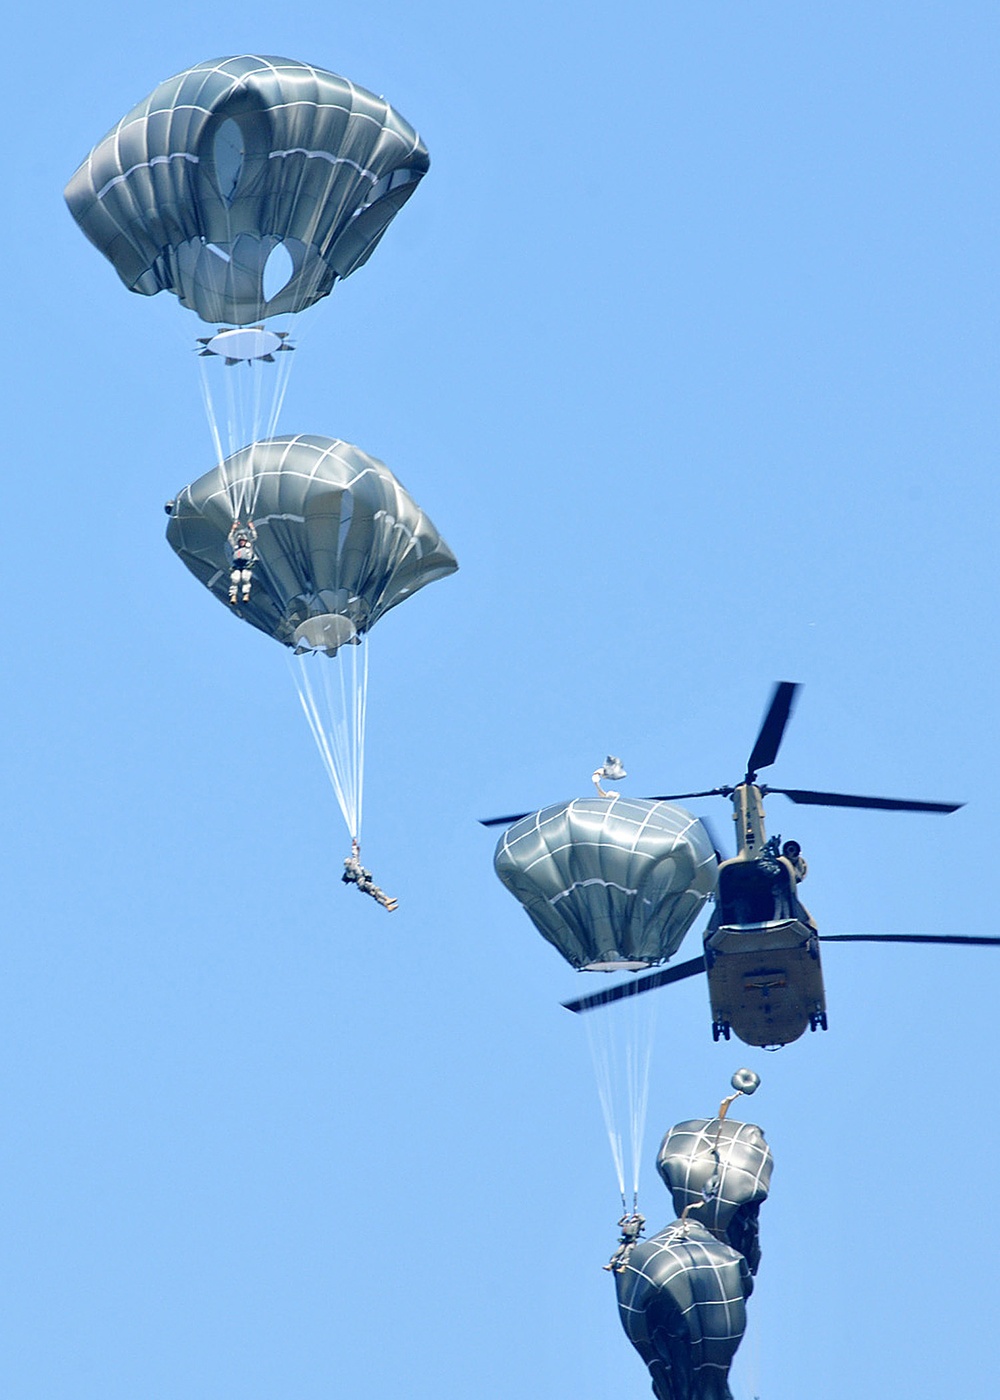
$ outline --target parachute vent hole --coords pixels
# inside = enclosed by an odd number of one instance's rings
[[[295,274],[295,268],[293,258],[287,247],[282,243],[277,243],[268,256],[262,272],[262,291],[264,300],[269,302],[283,290]]]
[[[219,128],[216,134],[214,146],[214,156],[216,176],[221,196],[227,205],[231,204],[235,196],[243,166],[245,152],[243,134],[237,122],[229,117]]]

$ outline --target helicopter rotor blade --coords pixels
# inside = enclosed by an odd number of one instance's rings
[[[880,810],[925,812],[946,814],[954,812],[965,804],[959,803],[928,802],[793,789],[785,789],[767,786],[764,790],[767,794],[776,793],[788,796],[795,803],[806,805],[818,805],[876,809]]]
[[[674,801],[719,795],[729,796],[733,789],[726,787],[717,787],[709,790],[666,795],[660,795],[645,799],[651,801]]]
[[[717,787],[709,790],[668,795],[660,795],[645,799],[652,802],[667,801],[675,801],[693,798],[715,796],[719,795],[729,796],[733,790],[728,787]],[[480,819],[479,823],[485,827],[505,826],[510,825],[530,815],[529,811],[486,819]]]
[[[563,1004],[565,1008],[576,1013],[584,1012],[670,984],[703,973],[706,969],[704,956],[700,956],[684,963],[657,971],[629,982],[617,984],[609,989]]]
[[[1000,946],[1000,937],[986,936],[956,935],[869,934],[844,934],[840,935],[820,935],[820,942],[866,942],[985,946]]]
[[[774,764],[794,704],[797,691],[800,687],[798,683],[780,682],[775,686],[768,709],[747,763],[747,782],[753,782],[758,771]]]

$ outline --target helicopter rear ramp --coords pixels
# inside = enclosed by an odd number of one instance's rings
[[[806,1029],[826,1029],[826,1006],[817,933],[796,918],[763,923],[709,928],[704,944],[713,1019],[713,1037],[728,1039],[731,1030],[746,1044],[761,1047],[778,1047],[798,1039]]]

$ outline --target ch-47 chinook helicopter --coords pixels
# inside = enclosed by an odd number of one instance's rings
[[[862,934],[820,935],[813,919],[798,898],[797,887],[807,870],[798,843],[765,836],[763,798],[778,793],[799,804],[950,814],[963,805],[771,787],[757,782],[758,772],[774,764],[799,686],[783,681],[777,685],[748,760],[743,782],[702,791],[658,796],[651,801],[671,802],[716,795],[731,799],[739,851],[729,860],[716,853],[719,864],[715,910],[703,935],[704,955],[564,1004],[570,1011],[583,1012],[703,973],[707,974],[715,1040],[728,1039],[733,1031],[746,1044],[773,1049],[798,1039],[806,1029],[827,1029],[827,1012],[819,946],[820,941],[1000,945],[1000,938],[956,935]],[[484,825],[506,824],[519,819],[514,816],[489,820]]]

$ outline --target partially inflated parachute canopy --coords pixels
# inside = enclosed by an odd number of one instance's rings
[[[110,260],[128,289],[147,295],[168,289],[204,320],[243,326],[275,313],[300,311],[329,293],[336,279],[346,277],[368,259],[389,223],[430,166],[428,154],[414,129],[383,99],[330,72],[288,59],[245,55],[202,63],[162,83],[98,144],[70,180],[65,193],[72,214],[90,240]],[[272,288],[276,262],[286,267]]]
[[[675,1210],[679,1216],[686,1210],[718,1234],[724,1232],[731,1218],[743,1205],[759,1203],[767,1198],[773,1166],[772,1156],[761,1129],[756,1125],[715,1118],[690,1120],[675,1125],[664,1137],[657,1158],[657,1169],[672,1195]]]
[[[760,1257],[757,1220],[761,1203],[768,1197],[774,1161],[762,1130],[757,1125],[717,1119],[688,1120],[674,1126],[663,1138],[657,1158],[657,1168],[672,1197],[677,1215],[695,1219],[745,1256],[751,1274],[756,1273]]]
[[[457,561],[429,519],[386,466],[350,444],[316,435],[267,438],[239,451],[178,494],[167,528],[168,541],[194,575],[228,607],[230,563],[228,541],[237,512],[252,517],[256,535],[251,599],[234,610],[247,621],[290,648],[335,653],[342,644],[359,639],[384,613],[424,586],[457,570]]]
[[[605,970],[647,967],[670,958],[716,885],[716,860],[712,844],[700,822],[689,813],[669,803],[617,798],[587,798],[549,807],[516,822],[499,840],[494,861],[499,878],[525,908],[540,933],[578,970]]]
[[[747,1271],[742,1255],[690,1218],[673,1224],[636,1245],[622,1271],[614,1273],[621,1325],[649,1371],[655,1400],[733,1400],[726,1378],[746,1328]]]

